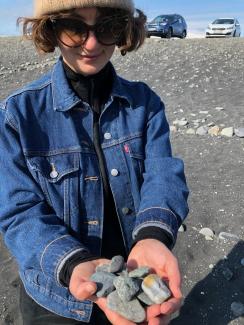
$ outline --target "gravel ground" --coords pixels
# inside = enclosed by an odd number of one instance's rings
[[[202,126],[218,126],[221,130],[230,127],[236,129],[244,127],[244,115],[243,111],[244,95],[244,39],[203,39],[167,40],[155,38],[147,40],[142,49],[123,58],[117,52],[112,60],[120,75],[131,80],[142,80],[149,84],[162,98],[166,106],[167,116],[172,129],[171,138],[174,155],[182,158],[185,162],[186,174],[191,193],[189,201],[190,205],[190,213],[185,223],[184,232],[180,232],[174,252],[179,259],[183,278],[183,292],[186,299],[181,310],[172,321],[172,325],[228,325],[244,325],[244,318],[231,308],[233,302],[244,304],[244,266],[240,263],[244,256],[244,184],[243,180],[244,170],[244,139],[237,136],[187,134],[190,129],[195,131]],[[29,42],[24,42],[18,38],[0,38],[0,99],[4,98],[15,89],[36,78],[52,66],[59,54],[38,57]],[[14,261],[0,240],[0,325],[21,324],[18,309],[18,278]],[[209,238],[200,233],[201,229],[207,227],[215,233]],[[233,238],[221,239],[221,232],[226,233]],[[186,126],[179,126],[178,120],[185,121]]]

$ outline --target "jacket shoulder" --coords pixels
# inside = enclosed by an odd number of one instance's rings
[[[7,107],[8,103],[13,101],[17,98],[21,96],[28,96],[28,93],[31,92],[35,91],[39,91],[50,85],[51,81],[51,75],[52,71],[50,71],[44,75],[40,78],[33,81],[27,84],[23,87],[16,90],[7,97],[7,98],[0,102],[0,109],[5,110],[3,109],[7,109]]]

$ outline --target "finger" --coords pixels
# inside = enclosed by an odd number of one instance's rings
[[[76,289],[76,295],[77,299],[81,300],[85,300],[89,298],[93,295],[94,295],[97,289],[97,287],[95,283],[90,281],[88,281],[80,283]]]
[[[169,287],[174,297],[182,299],[181,284],[181,277],[179,269],[177,260],[175,260],[174,265],[174,267],[170,267],[169,272],[168,270],[168,275]]]
[[[168,316],[160,316],[162,317],[157,317],[150,320],[149,319],[148,325],[168,325],[170,322],[170,317]]]
[[[148,320],[157,316],[161,314],[161,306],[158,304],[157,304],[147,307],[146,312],[146,319]]]
[[[175,312],[181,308],[182,303],[182,299],[175,298],[171,298],[171,299],[165,302],[160,306],[160,310],[161,314],[168,315],[169,315]]]

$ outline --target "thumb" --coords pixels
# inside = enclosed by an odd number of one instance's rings
[[[89,298],[93,295],[94,295],[97,290],[97,287],[95,283],[90,281],[85,281],[87,282],[80,282],[76,288],[75,290],[76,292],[75,297],[80,300],[85,300]]]

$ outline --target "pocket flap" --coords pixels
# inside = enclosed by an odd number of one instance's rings
[[[67,154],[63,154],[55,155],[47,157],[40,156],[30,157],[27,160],[29,165],[31,169],[38,172],[45,178],[50,182],[54,183],[57,182],[66,175],[74,172],[79,170],[79,153],[69,153]]]

